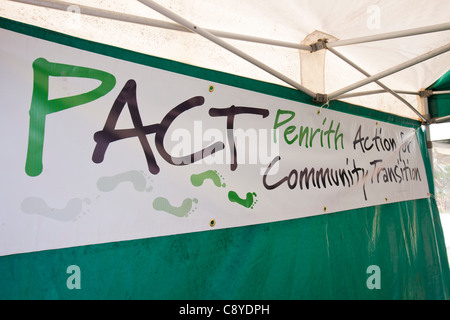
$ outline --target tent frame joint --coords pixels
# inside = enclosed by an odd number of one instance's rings
[[[310,52],[312,53],[323,49],[327,49],[327,44],[326,46],[327,40],[328,39],[319,39],[318,41],[310,45],[311,49]]]
[[[419,93],[420,97],[427,98],[433,95],[433,91],[431,90],[423,90],[419,91]]]
[[[327,103],[329,101],[328,96],[327,94],[316,93],[316,95],[313,100],[314,102],[321,103]]]

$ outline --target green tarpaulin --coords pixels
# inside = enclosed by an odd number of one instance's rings
[[[450,115],[450,93],[445,94],[439,94],[433,95],[428,98],[429,110],[431,118],[435,118],[442,117]],[[450,71],[449,71],[432,85],[426,89],[436,91],[445,91],[450,90]]]

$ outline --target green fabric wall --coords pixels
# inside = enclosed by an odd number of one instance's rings
[[[0,257],[0,299],[6,299],[448,299],[450,294],[448,262],[438,212],[434,200],[423,199],[313,217],[260,225],[180,235],[39,252]],[[66,282],[69,275],[66,270],[69,265],[79,265],[81,277],[81,289],[68,290]],[[380,269],[380,289],[368,289],[366,282],[370,275],[367,271],[369,265],[377,265]]]
[[[433,95],[428,98],[429,111],[432,118],[445,116],[450,115],[450,94],[442,94],[438,95]],[[443,75],[443,76],[427,89],[431,90],[438,91],[450,90],[450,71]]]

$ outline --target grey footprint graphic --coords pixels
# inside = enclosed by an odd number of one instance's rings
[[[49,206],[42,198],[36,197],[28,197],[23,200],[21,204],[21,209],[24,213],[41,215],[55,220],[66,222],[71,221],[75,221],[82,211],[83,207],[83,200],[79,198],[73,198],[68,201],[67,205],[63,208],[54,208]],[[84,202],[90,204],[90,199],[85,199]]]
[[[163,211],[178,217],[186,217],[197,209],[195,205],[199,202],[196,198],[188,198],[184,199],[181,205],[177,207],[172,205],[171,204],[168,199],[161,197],[157,197],[153,202],[153,208],[159,211]]]
[[[99,178],[97,182],[97,187],[100,191],[107,192],[113,191],[119,184],[128,182],[131,183],[136,191],[141,192],[145,191],[149,192],[152,190],[152,186],[147,186],[147,179],[143,172],[143,171],[132,170],[126,172],[111,176],[107,176]]]

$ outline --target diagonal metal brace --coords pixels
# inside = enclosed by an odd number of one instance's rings
[[[305,93],[311,97],[315,97],[316,93],[293,80],[276,70],[272,68],[237,48],[231,45],[227,42],[215,36],[205,29],[202,28],[189,21],[151,0],[137,0],[140,2],[179,24],[199,35],[205,38],[249,62],[270,74],[285,82],[295,88]]]

